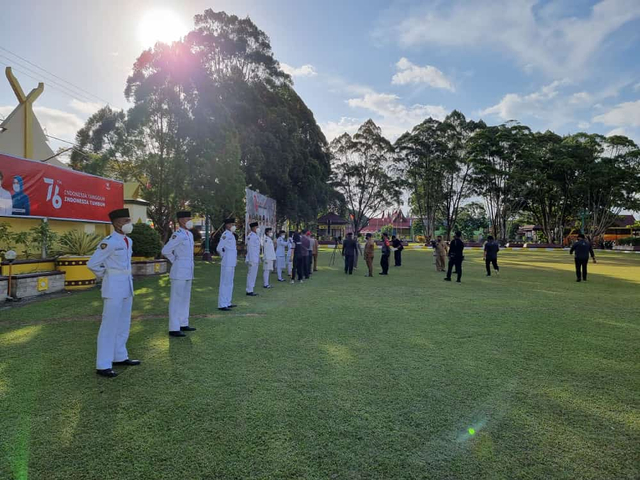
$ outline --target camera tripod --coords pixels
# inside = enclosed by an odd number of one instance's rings
[[[336,243],[333,250],[329,263],[329,266],[333,266],[335,263],[336,252],[338,249],[338,244]]]

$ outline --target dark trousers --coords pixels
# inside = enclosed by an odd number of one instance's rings
[[[294,258],[294,266],[292,274],[292,278],[294,281],[297,273],[297,277],[298,275],[298,280],[302,280],[305,276],[305,265],[307,262],[307,257],[301,257],[299,256]]]
[[[388,254],[386,255],[382,255],[381,258],[380,264],[382,269],[382,273],[385,274],[389,273],[388,272],[389,266],[389,256]]]
[[[345,255],[344,260],[345,258],[345,273],[351,274],[353,273],[354,263],[354,256],[352,255]]]
[[[485,261],[486,269],[487,273],[490,277],[491,273],[490,266],[493,265],[494,270],[499,271],[499,268],[497,262],[497,258],[492,259],[486,258]]]
[[[577,280],[587,280],[587,271],[588,259],[584,259],[584,260],[575,258],[575,265]]]
[[[462,271],[462,263],[463,259],[459,257],[450,257],[448,265],[447,277],[445,277],[451,279],[451,275],[453,267],[455,266],[456,271],[457,275],[457,281],[461,281]]]
[[[310,274],[311,276],[312,268],[313,256],[312,251],[309,251],[309,253],[307,259],[307,263],[306,278],[309,278]]]
[[[402,258],[402,253],[400,250],[396,250],[394,253],[395,266],[401,266],[402,261],[401,256]]]

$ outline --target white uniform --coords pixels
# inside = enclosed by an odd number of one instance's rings
[[[119,362],[128,359],[126,344],[129,335],[133,294],[133,281],[131,273],[132,240],[124,235],[115,232],[110,236],[106,237],[99,245],[96,251],[88,261],[87,266],[102,282],[103,313],[97,341],[97,355],[96,368],[100,370],[111,369],[113,362]]]
[[[179,331],[181,327],[185,327],[189,325],[189,312],[192,283],[194,276],[194,244],[192,232],[179,228],[163,248],[161,253],[172,263],[170,274],[171,284],[171,288],[169,308],[169,331]]]
[[[218,308],[224,308],[229,307],[232,303],[232,299],[234,279],[235,269],[237,262],[237,245],[235,236],[230,230],[225,230],[221,237],[216,249],[221,258],[221,269],[218,304]]]
[[[288,276],[291,277],[293,272],[293,254],[295,250],[295,242],[294,242],[292,237],[287,238],[287,244],[288,248],[287,253],[287,266]]]
[[[248,265],[247,281],[246,286],[246,293],[253,293],[257,276],[260,260],[260,239],[258,235],[252,231],[249,234],[247,238],[247,253],[245,261]]]
[[[273,240],[270,236],[265,236],[263,247],[263,286],[270,286],[269,280],[269,276],[271,271],[273,271],[274,263],[276,259],[276,254]]]
[[[283,280],[282,275],[282,271],[284,270],[286,261],[286,248],[288,244],[286,238],[279,236],[277,240],[276,259],[277,272],[278,280]]]

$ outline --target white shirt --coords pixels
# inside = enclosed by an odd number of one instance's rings
[[[12,216],[13,204],[12,197],[10,192],[0,187],[0,216]]]
[[[278,237],[277,242],[276,256],[280,257],[284,257],[285,255],[285,250],[288,244],[286,238]]]
[[[124,235],[114,232],[113,234],[105,238],[99,245],[96,251],[88,261],[87,266],[97,277],[103,279],[102,286],[102,298],[128,298],[133,296],[133,281],[131,272],[132,240]]]
[[[221,264],[222,267],[235,267],[237,264],[237,244],[235,236],[230,230],[225,230],[221,237],[216,249],[222,259]]]
[[[247,248],[246,263],[253,264],[258,264],[260,261],[260,239],[258,235],[252,231],[249,234],[247,238]]]
[[[191,232],[180,227],[172,236],[162,250],[162,255],[166,257],[172,264],[170,275],[170,279],[183,280],[192,280],[194,277],[194,245],[193,236]]]
[[[276,252],[275,252],[273,239],[267,236],[265,236],[263,248],[263,259],[265,262],[276,261]]]

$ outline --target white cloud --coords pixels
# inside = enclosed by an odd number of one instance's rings
[[[591,8],[588,15],[578,17],[559,2],[544,4],[537,0],[495,0],[488,2],[466,0],[457,2],[430,2],[428,6],[409,12],[408,16],[377,31],[376,36],[380,38],[391,35],[404,47],[431,46],[435,45],[458,48],[490,47],[506,52],[515,58],[525,71],[541,70],[551,76],[580,76],[596,54],[600,53],[608,36],[630,21],[640,18],[640,3],[636,0],[602,0]]]
[[[69,104],[70,107],[79,112],[87,116],[90,116],[96,112],[104,106],[101,103],[87,102],[80,101],[74,98]]]
[[[624,128],[619,127],[612,130],[608,132],[605,136],[609,137],[619,135],[629,137],[629,135],[628,131]]]
[[[34,112],[45,132],[50,135],[61,138],[65,140],[73,141],[78,130],[84,126],[84,122],[75,114],[52,108],[35,105]],[[0,106],[0,115],[6,117],[14,110],[15,106]]]
[[[335,138],[345,133],[352,135],[356,132],[362,123],[364,123],[365,119],[360,119],[349,117],[341,117],[338,122],[330,121],[321,123],[320,126],[326,138],[330,142]]]
[[[593,99],[593,96],[587,92],[581,92],[575,93],[570,97],[569,101],[570,103],[578,105],[592,103]]]
[[[640,100],[637,101],[620,103],[608,111],[593,118],[593,122],[598,122],[607,125],[619,127],[629,126],[634,127],[640,127]]]
[[[590,123],[588,122],[582,121],[578,123],[578,128],[582,129],[586,129],[590,127]]]
[[[557,80],[545,86],[533,93],[524,96],[514,93],[509,93],[505,95],[499,103],[482,111],[481,115],[495,115],[504,120],[519,120],[527,116],[532,116],[540,118],[549,101],[557,97],[560,89],[570,83],[568,80]]]
[[[297,68],[289,65],[285,63],[280,63],[281,69],[286,73],[293,77],[312,77],[317,75],[317,72],[313,66],[314,65],[307,64]]]
[[[385,134],[390,140],[394,140],[405,132],[411,129],[416,125],[429,117],[440,120],[444,119],[448,113],[443,106],[415,104],[411,106],[407,106],[401,103],[398,95],[373,92],[358,98],[354,98],[347,100],[347,104],[353,108],[360,108],[365,109],[377,115],[378,119],[374,118]]]
[[[636,91],[640,91],[640,82],[636,84],[635,84],[633,88],[635,92]]]
[[[413,84],[419,84],[423,83],[435,88],[440,88],[449,90],[453,92],[455,89],[453,85],[439,69],[433,66],[428,65],[421,67],[414,64],[403,56],[396,64],[397,73],[392,78],[392,84],[400,85]]]

